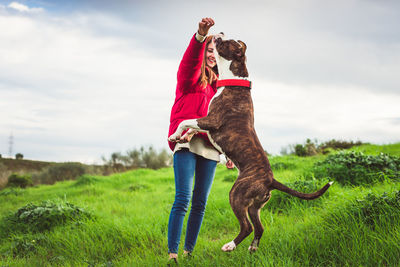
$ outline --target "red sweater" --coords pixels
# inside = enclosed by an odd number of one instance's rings
[[[197,41],[194,34],[187,49],[184,54],[178,69],[177,78],[176,97],[171,111],[169,131],[168,136],[174,133],[182,120],[200,118],[207,115],[209,103],[216,92],[216,83],[206,86],[206,88],[201,88],[199,81],[201,73],[201,67],[204,55],[206,44],[205,42],[201,43]],[[208,139],[207,134],[203,133],[199,133],[196,135],[206,140],[209,145],[211,145]],[[172,142],[169,142],[169,146],[173,151],[176,143]]]

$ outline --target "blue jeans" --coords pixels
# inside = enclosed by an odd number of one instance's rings
[[[187,251],[193,251],[202,222],[205,210],[207,199],[210,191],[214,176],[217,162],[195,154],[186,149],[175,152],[173,161],[174,165],[175,183],[175,200],[171,210],[168,226],[168,253],[178,253],[178,249],[185,215],[187,211],[192,193],[193,181],[193,177],[195,173],[195,182],[192,199],[192,203],[187,225],[184,249]]]

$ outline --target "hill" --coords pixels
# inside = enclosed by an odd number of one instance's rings
[[[25,189],[7,189],[0,191],[0,266],[165,266],[167,255],[167,226],[169,213],[174,197],[174,180],[172,167],[158,170],[139,169],[109,176],[97,176],[85,175],[74,181],[67,181]],[[336,182],[322,198],[312,201],[303,201],[274,190],[271,200],[260,212],[265,231],[258,251],[251,255],[247,250],[253,235],[243,241],[234,252],[226,254],[220,250],[221,246],[235,237],[240,227],[229,205],[229,191],[237,174],[236,170],[228,170],[219,164],[216,174],[198,241],[192,258],[179,260],[183,266],[397,266],[400,253],[400,185],[398,177],[384,174],[369,184],[359,185],[347,185]],[[303,191],[313,191],[327,181],[327,177],[316,177],[314,172],[315,164],[328,158],[320,155],[312,157],[280,156],[270,157],[275,177],[282,182]],[[382,150],[400,156],[399,144],[381,146],[367,145],[352,149],[377,156]],[[23,214],[22,219],[15,214]]]
[[[77,162],[70,162],[66,163],[52,162],[41,161],[21,159],[0,158],[0,189],[4,188],[7,184],[7,180],[11,173],[26,174],[37,174],[44,171],[50,167],[55,166],[59,166],[61,169],[63,165],[69,164],[71,166],[81,166],[87,173],[102,174],[108,173],[106,174],[113,172],[103,166],[99,165],[90,165],[84,164]],[[73,172],[73,170],[64,168],[66,172]],[[65,174],[68,176],[68,173]]]
[[[52,162],[38,161],[33,160],[17,159],[19,160],[14,159],[4,158],[0,158],[0,164],[2,164],[7,167],[7,169],[13,172],[31,172],[40,171],[49,166],[56,163]]]

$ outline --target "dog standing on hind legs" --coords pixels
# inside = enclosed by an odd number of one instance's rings
[[[192,135],[197,131],[207,133],[212,144],[230,159],[235,164],[239,171],[239,175],[230,192],[229,197],[231,207],[240,224],[240,232],[233,240],[222,247],[222,251],[232,251],[254,230],[254,238],[249,248],[250,251],[256,251],[263,233],[264,229],[260,219],[260,209],[270,200],[272,190],[276,189],[306,200],[318,198],[325,193],[332,183],[326,184],[323,188],[316,192],[308,194],[296,191],[275,180],[268,158],[256,134],[254,127],[254,116],[252,100],[250,91],[251,87],[251,82],[247,80],[248,74],[246,63],[246,46],[243,41],[225,40],[222,33],[214,37],[215,47],[214,51],[219,73],[219,79],[217,83],[217,91],[210,103],[207,116],[202,118],[182,121],[174,134],[169,137],[169,141],[181,142],[187,139],[187,135]],[[191,129],[182,136],[182,132],[188,128]]]

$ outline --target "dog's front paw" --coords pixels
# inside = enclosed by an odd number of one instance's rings
[[[233,251],[236,247],[235,243],[233,242],[235,241],[232,241],[226,244],[221,248],[223,250],[221,251],[228,252]]]
[[[181,136],[175,133],[176,134],[172,134],[168,139],[168,141],[173,142],[178,142],[180,140]]]
[[[198,134],[196,133],[198,132],[193,129],[189,129],[183,136],[182,135],[178,141],[180,143],[185,143],[190,142],[190,141],[195,134]]]

